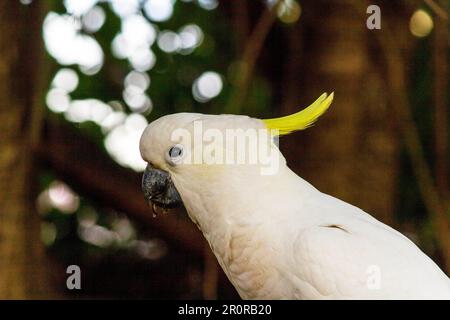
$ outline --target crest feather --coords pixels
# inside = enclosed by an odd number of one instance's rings
[[[332,102],[334,96],[334,92],[327,96],[327,93],[323,93],[319,98],[306,108],[296,113],[286,116],[278,118],[268,119],[262,119],[268,129],[273,130],[277,130],[279,135],[286,135],[295,131],[303,130],[313,125],[316,120],[328,109]]]

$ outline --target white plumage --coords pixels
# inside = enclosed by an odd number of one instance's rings
[[[225,115],[215,116],[183,113],[163,117],[150,124],[141,138],[141,151],[143,158],[154,166],[168,172],[181,197],[190,217],[198,226],[209,243],[221,266],[243,299],[450,299],[450,280],[439,267],[406,237],[358,208],[319,191],[288,168],[282,155],[272,143],[270,147],[277,152],[281,160],[278,171],[272,175],[261,175],[257,165],[216,165],[179,163],[175,164],[167,162],[167,152],[174,143],[171,138],[171,133],[181,127],[193,133],[193,121],[202,121],[204,129],[213,128],[220,130],[243,128],[265,128],[263,121],[242,116]]]

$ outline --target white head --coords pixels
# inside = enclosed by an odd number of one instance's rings
[[[322,114],[327,110],[333,98],[324,94],[309,107],[295,114],[281,118],[264,120],[235,115],[207,115],[195,113],[181,113],[165,116],[149,124],[141,137],[140,146],[141,156],[149,164],[143,176],[142,186],[146,199],[161,207],[168,208],[184,203],[193,221],[198,221],[197,212],[214,211],[214,204],[221,199],[238,199],[241,187],[251,181],[263,183],[286,168],[285,160],[276,144],[276,138],[280,135],[307,128]],[[208,211],[201,208],[207,207]]]

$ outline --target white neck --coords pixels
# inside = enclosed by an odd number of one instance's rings
[[[252,228],[254,224],[275,221],[292,210],[283,211],[284,207],[294,208],[301,205],[301,199],[309,193],[317,191],[314,187],[291,171],[284,163],[275,175],[261,175],[258,171],[235,168],[236,172],[225,172],[221,174],[212,174],[204,173],[189,177],[188,188],[184,188],[183,181],[174,180],[176,186],[182,197],[189,216],[198,226],[211,246],[221,251],[225,241],[236,226]],[[272,190],[277,190],[275,195]]]
[[[307,223],[307,212],[301,212],[303,199],[307,199],[309,193],[318,192],[315,188],[292,172],[287,166],[283,165],[276,175],[263,176],[255,173],[251,174],[247,169],[230,173],[226,172],[222,175],[215,173],[204,173],[205,169],[199,170],[198,175],[190,177],[189,188],[184,188],[184,182],[174,179],[175,184],[183,199],[185,206],[192,221],[197,224],[209,243],[220,265],[243,298],[253,298],[258,297],[253,288],[254,281],[265,274],[269,277],[273,277],[276,263],[281,263],[282,257],[277,257],[277,252],[282,252],[281,248],[277,248],[278,243],[271,243],[269,239],[278,239],[283,238],[273,234],[282,231],[275,226],[296,221],[300,223]],[[248,248],[272,248],[273,255],[266,255],[267,250],[248,250]],[[271,290],[264,291],[262,286],[262,292],[271,292]],[[273,297],[278,295],[272,291]],[[202,189],[206,184],[208,189]],[[293,213],[299,216],[292,217]],[[248,277],[242,278],[245,273]]]

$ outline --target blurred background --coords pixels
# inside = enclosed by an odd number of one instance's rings
[[[145,166],[138,149],[139,136],[147,124],[160,116],[174,112],[229,113],[244,114],[260,118],[290,114],[309,104],[323,92],[335,92],[335,102],[314,128],[281,139],[280,145],[292,169],[323,191],[356,205],[407,235],[449,274],[450,262],[448,143],[449,109],[449,0],[404,0],[372,2],[361,0],[48,0],[0,1],[0,299],[81,298],[221,299],[238,297],[212,256],[200,233],[181,210],[154,219],[140,191],[140,176]],[[81,290],[67,290],[68,265],[78,265],[82,271]],[[365,24],[372,13],[366,10],[371,3],[380,6],[381,29],[369,30]]]

